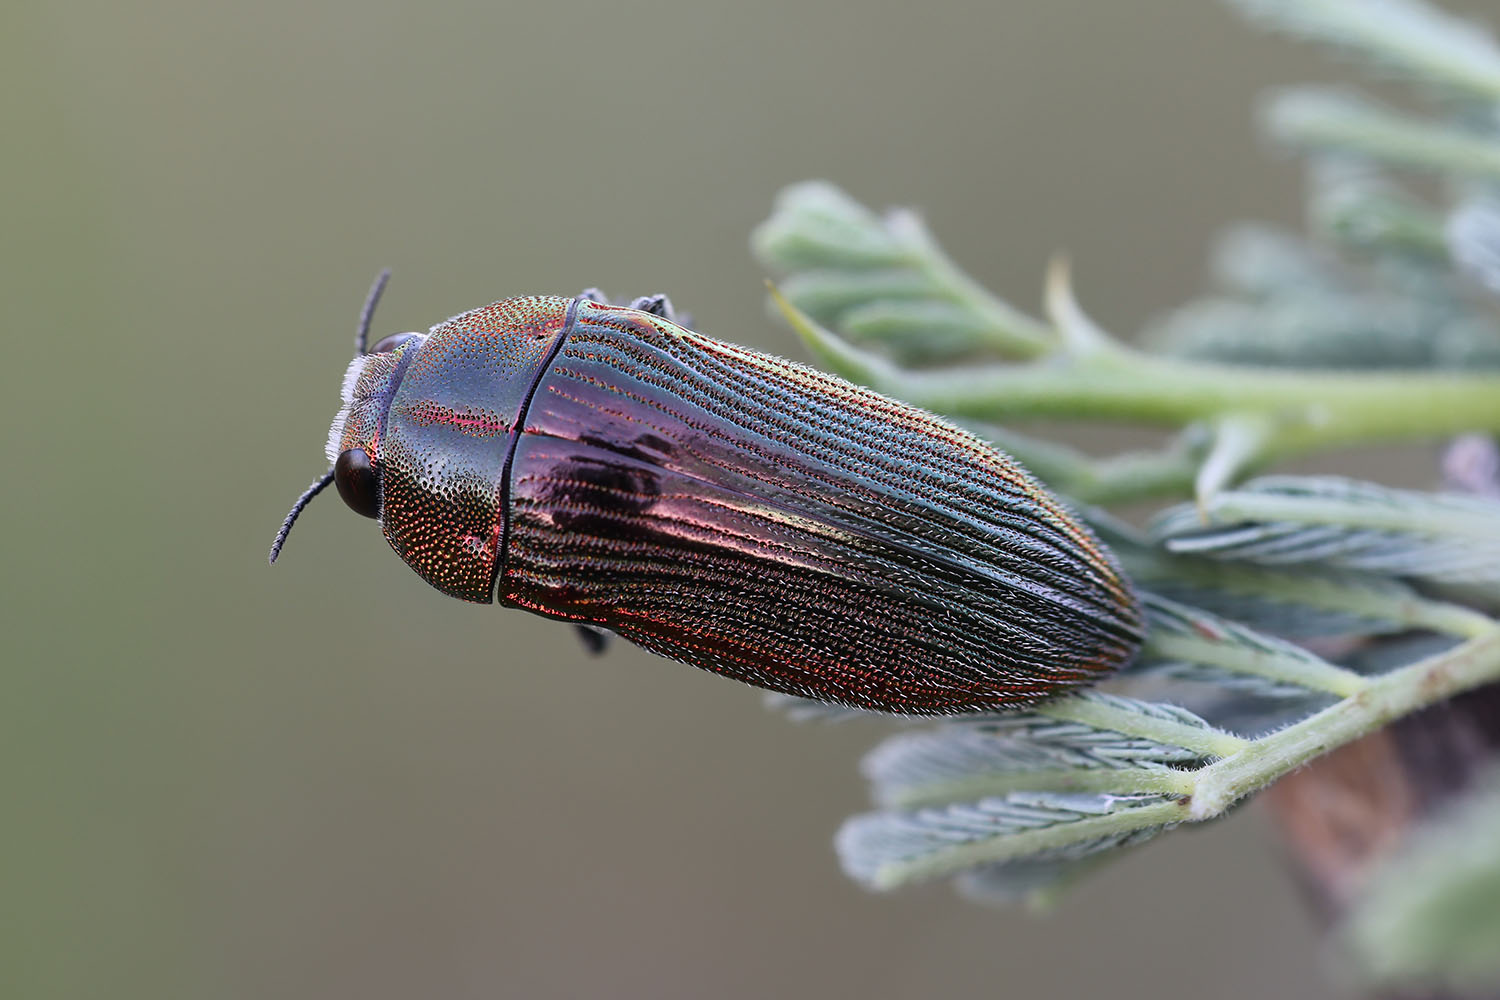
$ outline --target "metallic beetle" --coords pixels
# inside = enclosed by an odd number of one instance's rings
[[[620,636],[653,652],[768,689],[880,712],[933,715],[1017,707],[1098,678],[1132,658],[1143,636],[1140,608],[1108,551],[1014,460],[936,416],[795,363],[708,338],[675,324],[662,296],[616,307],[597,295],[513,297],[454,317],[425,333],[398,334],[364,350],[369,318],[386,276],[370,295],[326,450],[334,467],[299,499],[276,538],[272,560],[305,504],[332,480],[353,510],[377,519],[392,548],[433,587],[464,600],[516,607]]]

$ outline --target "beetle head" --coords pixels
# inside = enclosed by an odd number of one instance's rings
[[[382,449],[392,398],[411,359],[426,337],[417,333],[402,333],[381,339],[369,353],[358,355],[351,361],[343,382],[342,405],[331,426],[326,449],[339,494],[353,511],[371,518],[380,517]]]
[[[268,559],[274,563],[301,511],[329,484],[334,482],[347,505],[371,518],[378,516],[380,492],[377,466],[371,457],[378,455],[380,430],[392,391],[399,380],[398,365],[410,341],[422,339],[420,334],[399,334],[382,339],[372,351],[367,345],[373,312],[391,275],[387,268],[378,275],[369,292],[362,309],[356,333],[356,354],[345,376],[342,407],[330,432],[328,450],[331,468],[300,495],[277,532]]]
[[[356,353],[344,377],[341,407],[331,426],[326,449],[331,468],[301,496],[286,518],[270,552],[273,563],[296,517],[311,499],[332,482],[350,509],[379,521],[387,541],[408,565],[437,589],[462,599],[488,603],[500,565],[506,520],[506,476],[510,455],[521,432],[526,408],[548,362],[560,348],[573,313],[574,301],[552,295],[511,298],[452,317],[426,333],[395,334],[366,349],[370,315],[384,285],[384,275],[375,283],[361,318]]]

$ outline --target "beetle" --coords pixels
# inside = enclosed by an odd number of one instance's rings
[[[1081,522],[1009,456],[941,418],[811,368],[704,336],[679,325],[662,295],[615,306],[598,294],[512,297],[367,347],[370,320],[389,273],[385,272],[367,297],[326,452],[332,467],[299,498],[276,535],[273,563],[300,511],[331,482],[352,510],[377,520],[390,545],[430,586],[464,600],[519,608],[579,625],[596,639],[609,632],[661,655],[768,689],[856,708],[911,715],[938,715],[1017,708],[1097,679],[1131,660],[1142,641],[1142,610],[1112,556]]]

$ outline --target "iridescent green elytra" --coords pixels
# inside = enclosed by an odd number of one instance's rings
[[[466,600],[507,605],[612,632],[654,652],[762,687],[855,707],[906,714],[947,714],[1022,706],[1104,675],[1132,658],[1142,639],[1138,602],[1105,548],[1018,464],[982,441],[938,417],[801,365],[704,337],[658,313],[583,298],[509,298],[413,334],[388,339],[350,365],[327,451],[342,493],[353,508],[376,518],[393,549],[434,588]]]

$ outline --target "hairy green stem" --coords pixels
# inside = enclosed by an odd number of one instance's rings
[[[1152,792],[1186,797],[1193,792],[1193,775],[1191,771],[1162,767],[1101,768],[1062,768],[1043,770],[998,771],[972,775],[948,781],[926,783],[901,789],[882,797],[882,804],[890,808],[911,809],[968,801],[1026,791],[1138,794]]]
[[[871,883],[876,889],[890,889],[906,883],[955,874],[971,867],[1021,858],[1089,840],[1154,827],[1179,823],[1187,819],[1187,810],[1182,800],[1170,800],[1120,810],[1116,812],[1055,825],[957,845],[947,850],[906,861],[887,863],[878,869]]]
[[[1488,136],[1397,114],[1338,93],[1319,90],[1290,90],[1268,106],[1266,115],[1270,131],[1282,141],[1299,147],[1333,152],[1342,155],[1361,155],[1391,164],[1492,180],[1500,178],[1500,147]]]
[[[1482,613],[1458,604],[1424,599],[1404,601],[1408,614],[1407,621],[1412,627],[1429,629],[1436,632],[1466,638],[1479,638],[1495,628],[1495,621]]]
[[[1038,714],[1186,747],[1222,758],[1193,771],[1137,767],[1083,772],[1067,776],[1048,771],[1045,790],[1087,791],[1108,794],[1162,794],[1176,796],[1172,800],[1122,808],[1104,815],[972,841],[880,867],[872,883],[881,888],[952,874],[977,865],[1027,857],[1106,837],[1216,818],[1245,797],[1316,757],[1355,740],[1400,717],[1467,690],[1500,681],[1500,624],[1493,623],[1481,634],[1445,652],[1376,677],[1360,677],[1350,693],[1334,705],[1284,729],[1253,740],[1144,715],[1092,699],[1066,698],[1034,708]],[[909,808],[983,796],[1045,789],[1016,775],[1000,773],[914,789],[893,805]]]
[[[1127,452],[1105,457],[1093,457],[1071,447],[1033,437],[996,424],[975,424],[970,428],[980,436],[1015,458],[1055,490],[1078,502],[1093,504],[1111,504],[1138,500],[1190,496],[1202,455],[1196,443],[1179,438],[1160,450]]]
[[[1286,606],[1341,613],[1385,625],[1384,631],[1423,629],[1467,639],[1485,633],[1495,624],[1489,616],[1462,605],[1424,597],[1403,586],[1383,587],[1377,580],[1351,575],[1330,575],[1293,569],[1276,569],[1191,556],[1178,556],[1109,538],[1130,576],[1147,589],[1165,582],[1188,588],[1194,587]]]
[[[1368,681],[1360,674],[1313,659],[1288,660],[1285,654],[1279,651],[1260,651],[1239,645],[1229,646],[1212,640],[1162,632],[1150,637],[1148,643],[1153,656],[1164,659],[1212,665],[1240,674],[1261,677],[1269,680],[1345,697],[1356,694]]]
[[[987,339],[1006,356],[1028,359],[1046,355],[1055,349],[1057,339],[1049,327],[997,298],[954,263],[914,212],[896,211],[890,214],[889,224],[897,237],[915,250],[911,264],[934,283],[947,290],[955,299],[968,305],[983,317],[988,327]]]
[[[1182,747],[1202,754],[1222,757],[1234,754],[1248,746],[1249,741],[1222,731],[1151,716],[1087,697],[1069,697],[1046,702],[1031,709],[1037,714],[1062,721],[1074,722],[1168,745]]]
[[[1441,537],[1461,537],[1475,540],[1500,539],[1500,522],[1488,512],[1433,508],[1417,511],[1402,507],[1380,508],[1369,503],[1349,502],[1326,497],[1312,498],[1248,492],[1221,493],[1209,506],[1208,511],[1214,518],[1228,523],[1292,521],[1297,523],[1354,526],[1376,530],[1423,533]]]
[[[1308,37],[1338,45],[1409,77],[1488,100],[1500,101],[1500,64],[1492,44],[1479,27],[1434,5],[1371,3],[1360,0],[1230,0],[1253,19],[1269,21],[1296,37]]]
[[[1182,426],[1232,413],[1266,422],[1260,458],[1267,459],[1360,442],[1442,436],[1468,431],[1500,432],[1500,374],[1310,372],[1192,361],[1154,356],[1123,347],[1079,357],[1054,356],[1033,363],[989,365],[948,372],[908,372],[849,344],[800,312],[772,289],[773,295],[792,326],[818,360],[856,382],[951,417],[1001,421],[1032,418],[1105,419]]]
[[[1057,417],[1126,419],[1143,423],[1183,425],[1229,412],[1261,415],[1272,422],[1279,450],[1299,450],[1363,440],[1412,438],[1478,430],[1500,430],[1500,376],[1459,374],[1303,372],[1178,360],[1125,351],[1074,361],[992,366],[951,373],[892,373],[875,386],[916,404],[954,415],[985,419]]]
[[[1194,493],[1200,505],[1230,484],[1239,473],[1258,459],[1275,437],[1275,422],[1263,415],[1253,414],[1227,414],[1215,422],[1213,446],[1195,476]]]
[[[1397,718],[1461,692],[1500,679],[1500,625],[1485,633],[1441,654],[1366,680],[1361,691],[1302,721],[1257,740],[1233,756],[1209,765],[1197,773],[1189,817],[1197,821],[1220,815],[1236,801],[1312,759],[1367,734]]]

